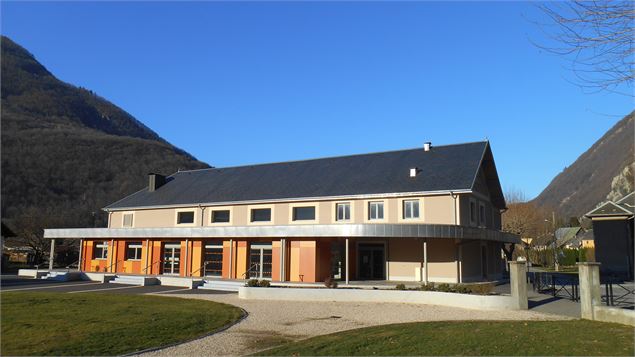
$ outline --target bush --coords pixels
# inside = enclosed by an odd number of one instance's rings
[[[331,277],[327,277],[324,282],[325,287],[330,288],[336,288],[338,287],[338,283]]]
[[[471,284],[468,286],[471,293],[476,294],[483,295],[487,295],[491,293],[493,291],[494,287],[494,283],[489,282],[487,283],[479,283]]]
[[[259,283],[257,279],[251,279],[247,281],[246,286],[251,287],[255,287],[259,286]]]
[[[259,287],[270,287],[271,285],[269,281],[267,280],[260,280],[258,284]]]
[[[472,292],[471,288],[467,285],[463,284],[458,284],[454,286],[454,290],[456,293],[467,294],[471,293]]]
[[[397,284],[395,288],[397,290],[406,290],[406,288],[405,284]]]
[[[442,283],[437,286],[436,290],[442,292],[452,292],[452,290],[449,284],[445,283]]]
[[[425,291],[435,291],[435,287],[434,283],[430,282],[427,284],[423,284],[420,289],[420,290]]]

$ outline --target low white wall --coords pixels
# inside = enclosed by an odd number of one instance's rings
[[[156,278],[160,281],[160,285],[164,286],[185,287],[192,289],[197,286],[202,285],[202,279],[183,278],[175,277],[161,276]]]
[[[594,320],[624,324],[628,325],[635,326],[635,311],[613,307],[601,306],[593,306],[594,312]]]
[[[115,278],[115,275],[111,273],[98,273],[82,272],[81,275],[81,279],[84,280],[97,281],[103,283],[105,283]]]
[[[23,277],[30,277],[35,279],[39,279],[39,278],[48,274],[48,270],[28,269],[19,269],[18,272],[18,276]]]
[[[362,302],[375,302],[406,303],[436,305],[474,309],[503,310],[517,310],[517,305],[511,296],[501,295],[477,295],[423,291],[377,290],[349,289],[273,288],[251,287],[239,287],[239,298],[245,299],[266,300],[305,301]]]

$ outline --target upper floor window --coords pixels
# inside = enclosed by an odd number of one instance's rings
[[[141,260],[142,243],[140,242],[130,242],[126,244],[126,260]]]
[[[315,220],[315,206],[308,206],[304,207],[293,207],[293,221],[308,220]]]
[[[476,206],[476,202],[472,200],[470,200],[470,206],[469,204],[470,212],[470,223],[472,224],[476,224],[477,220],[476,215],[477,215]]]
[[[271,209],[269,208],[263,208],[259,209],[252,209],[251,212],[251,222],[267,222],[271,221]]]
[[[95,245],[94,254],[94,259],[107,259],[108,255],[108,243],[107,241],[103,241],[101,242],[100,242]]]
[[[230,211],[228,210],[215,210],[213,211],[212,212],[212,217],[211,219],[212,223],[229,223],[230,221]]]
[[[348,202],[344,203],[337,203],[336,206],[336,221],[349,221],[351,218],[351,204]]]
[[[193,224],[194,222],[194,211],[180,211],[182,212],[177,212],[177,224]]]
[[[376,202],[369,202],[369,210],[368,208],[369,215],[368,219],[371,220],[382,220],[384,217],[384,202],[380,201]]]
[[[486,224],[486,214],[485,205],[482,203],[480,203],[479,206],[479,223],[481,226],[485,226]]]
[[[133,225],[133,220],[134,214],[132,213],[124,213],[123,215],[123,219],[122,226],[125,227],[132,227]]]
[[[403,203],[403,218],[406,219],[412,219],[419,218],[420,216],[419,204],[419,200],[404,200]]]

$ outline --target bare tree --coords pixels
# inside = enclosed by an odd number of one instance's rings
[[[624,84],[632,87],[634,76],[634,55],[633,46],[635,10],[635,2],[629,0],[625,1],[574,1],[550,2],[539,6],[551,22],[547,24],[541,24],[551,39],[555,41],[554,45],[537,45],[541,48],[553,53],[564,56],[571,61],[571,69],[577,78],[578,85],[589,88],[616,92],[616,88]],[[628,94],[632,96],[634,92],[630,89]]]
[[[539,234],[540,230],[544,223],[544,213],[532,203],[527,201],[523,192],[516,189],[512,189],[505,192],[505,198],[509,208],[502,214],[502,229],[503,231],[519,235],[522,238],[534,238]],[[516,245],[512,244],[504,247],[504,251],[508,260],[511,260]],[[529,249],[526,245],[524,248]]]

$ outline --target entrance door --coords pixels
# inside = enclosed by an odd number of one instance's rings
[[[179,275],[180,263],[180,252],[181,248],[180,244],[176,243],[177,244],[165,244],[163,252],[163,275]]]
[[[383,243],[363,243],[358,245],[358,270],[359,278],[365,280],[385,280],[385,248]]]
[[[222,244],[209,244],[205,245],[204,258],[204,266],[203,268],[204,276],[221,277],[222,275],[223,253],[223,249]]]
[[[249,278],[256,279],[271,279],[272,271],[272,247],[271,243],[252,243],[250,249],[250,264],[248,268]]]

